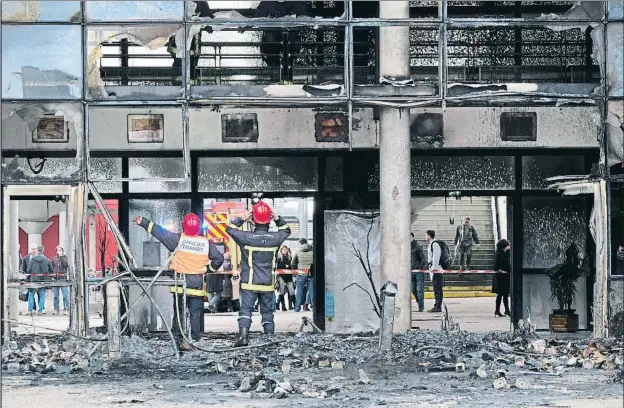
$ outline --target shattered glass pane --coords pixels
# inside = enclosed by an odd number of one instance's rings
[[[585,253],[586,233],[587,227],[585,209],[586,203],[584,197],[544,197],[532,198],[523,198],[523,232],[524,236],[523,259],[523,268],[534,269],[550,268],[562,260],[566,247],[575,242],[583,254]]]
[[[177,53],[178,48],[183,51],[183,46],[177,46],[177,40],[183,43],[184,30],[180,24],[162,24],[151,26],[100,26],[87,28],[87,52],[88,68],[87,77],[88,97],[95,99],[107,99],[126,100],[149,99],[156,100],[180,98],[182,85],[182,68],[184,64],[183,52]],[[181,40],[175,38],[179,33]]]
[[[199,57],[191,59],[191,84],[202,86],[268,85],[273,84],[324,85],[328,87],[334,84],[342,85],[344,81],[344,29],[334,27],[274,29],[238,31],[234,29],[226,29],[215,31],[205,26],[191,41],[191,49],[200,48],[196,45],[201,36],[201,45]],[[267,91],[260,87],[258,96],[265,96]],[[249,94],[252,90],[241,88],[238,92]],[[209,88],[203,92],[215,91]],[[196,88],[194,92],[203,93]]]
[[[81,181],[80,166],[80,162],[74,158],[21,158],[17,156],[13,158],[3,158],[2,167],[2,182],[9,184],[64,184]]]
[[[184,1],[87,1],[85,4],[85,19],[89,21],[130,21],[153,20],[175,20],[180,21],[183,19]]]
[[[450,82],[479,83],[600,83],[599,68],[596,64],[586,65],[586,61],[591,59],[591,46],[588,51],[588,40],[580,29],[555,31],[542,27],[482,27],[467,29],[448,29],[448,61]],[[515,52],[519,41],[520,53]]]
[[[255,192],[278,191],[317,191],[317,159],[313,157],[291,157],[287,158],[281,157],[215,157],[213,158],[200,158],[198,166],[199,180],[199,191],[230,192]]]
[[[4,25],[2,29],[2,98],[21,99],[81,99],[82,79],[82,54],[81,50],[82,36],[80,26],[52,26],[48,25],[10,26]]]
[[[2,147],[6,150],[36,150],[40,151],[53,150],[57,151],[64,150],[76,151],[78,145],[77,141],[82,139],[83,131],[83,103],[47,103],[28,102],[24,103],[2,103]]]
[[[515,177],[513,157],[503,156],[412,156],[411,181],[412,189],[417,190],[498,190],[513,189],[515,184]],[[379,163],[374,166],[373,174],[369,176],[369,191],[379,191]]]
[[[606,59],[607,57],[607,84],[609,95],[619,97],[624,96],[624,22],[618,22],[614,23],[608,23],[607,28],[607,39],[608,37]]]
[[[189,15],[198,17],[233,18],[297,18],[295,17],[335,18],[340,17],[344,12],[344,1],[262,1],[208,1],[206,2],[189,2],[187,9]],[[358,6],[357,3],[373,3],[375,2],[355,2],[354,6]],[[367,6],[366,8],[374,7],[374,3],[372,6]]]
[[[19,22],[81,22],[81,16],[80,1],[1,1],[2,15],[2,21]]]
[[[549,183],[545,180],[550,177],[569,175],[584,175],[587,173],[585,169],[585,160],[583,156],[522,156],[522,189],[539,190],[547,189]]]
[[[104,158],[92,157],[89,162],[90,166],[90,172],[89,177],[90,181],[94,181],[95,186],[100,193],[122,193],[122,182],[98,182],[94,180],[113,179],[120,179],[122,176],[121,166],[122,161],[121,158]]]
[[[129,178],[184,178],[184,165],[183,158],[174,158],[168,157],[164,158],[158,157],[146,157],[142,158],[129,158]],[[146,182],[141,181],[129,182],[129,192],[135,193],[138,192],[191,192],[190,178],[185,181],[175,182],[168,181]]]
[[[427,83],[436,83],[438,79],[439,30],[435,29],[424,29],[410,28],[410,69],[411,77],[418,82]]]
[[[343,161],[342,157],[335,157],[331,156],[326,158],[325,183],[325,191],[343,191]]]
[[[574,1],[515,1],[458,1],[450,0],[448,3],[448,16],[453,18],[535,18],[540,16],[553,14],[562,15],[578,2]]]
[[[142,228],[138,227],[133,223],[133,219],[138,216],[144,217],[173,232],[181,232],[182,217],[191,212],[191,200],[187,199],[155,200],[139,200],[131,199],[129,202],[129,246],[137,262],[139,268],[143,268],[147,264],[152,264],[160,262],[160,265],[164,265],[170,256],[168,250]],[[150,245],[145,243],[155,243]]]

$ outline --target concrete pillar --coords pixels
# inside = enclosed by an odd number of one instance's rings
[[[300,198],[299,201],[299,226],[300,238],[308,238],[308,229],[307,206],[307,198]]]
[[[68,236],[67,215],[67,211],[62,211],[58,213],[59,235],[59,245],[67,252],[68,244],[67,238]]]
[[[411,169],[410,156],[409,109],[382,108],[380,112],[380,208],[381,248],[381,282],[391,281],[398,283],[398,293],[396,294],[394,332],[401,332],[411,330],[410,257],[410,237],[411,215],[410,211],[411,189],[410,175]],[[380,75],[387,78],[405,79],[410,77],[409,56],[409,26],[379,27]],[[409,18],[409,1],[384,1],[380,3],[380,18]]]
[[[117,359],[121,357],[121,339],[120,306],[120,286],[118,282],[112,281],[106,285],[107,318],[108,340],[108,359]]]
[[[15,279],[20,267],[19,256],[17,252],[17,248],[19,244],[19,205],[17,200],[11,200],[9,203],[9,224],[10,222],[9,231],[10,236],[9,243],[11,264],[10,265],[13,272],[13,276],[9,276],[9,279]],[[9,311],[8,316],[10,320],[18,320],[19,296],[19,290],[13,289],[8,289],[8,307]],[[28,247],[24,250],[28,251]]]
[[[95,274],[96,273],[98,253],[97,252],[97,248],[96,223],[96,215],[89,212],[87,216],[88,227],[89,239],[89,247],[87,248],[88,254],[88,268],[92,270]]]

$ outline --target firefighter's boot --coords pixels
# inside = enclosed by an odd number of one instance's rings
[[[179,347],[179,350],[185,352],[194,350],[194,346],[190,343],[184,340],[183,340]]]
[[[268,325],[264,325],[264,334],[267,335],[271,336],[274,335],[275,332],[274,327],[272,324],[266,324]]]
[[[249,329],[247,328],[240,328],[239,330],[239,334],[236,344],[235,342],[235,347],[245,347],[249,345]]]

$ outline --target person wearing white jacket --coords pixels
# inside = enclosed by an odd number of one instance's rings
[[[426,233],[426,240],[428,243],[428,249],[429,271],[440,271],[444,269],[444,264],[448,263],[448,259],[443,259],[445,258],[443,249],[446,245],[435,239],[435,231],[429,229]],[[430,276],[433,286],[435,301],[434,308],[428,311],[432,313],[440,313],[443,299],[443,277],[441,273],[434,273],[430,272]],[[448,258],[448,249],[446,249],[447,257]]]

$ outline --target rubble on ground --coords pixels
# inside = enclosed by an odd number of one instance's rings
[[[2,369],[11,373],[29,372],[67,374],[86,369],[100,373],[114,369],[131,375],[128,370],[145,373],[151,369],[163,376],[175,370],[185,370],[196,375],[220,375],[232,379],[229,388],[244,393],[252,393],[270,398],[286,398],[292,394],[308,398],[327,398],[376,383],[380,366],[389,371],[429,373],[446,372],[483,382],[497,390],[512,388],[527,390],[534,387],[535,378],[548,375],[557,376],[573,370],[597,369],[613,372],[615,381],[622,381],[624,366],[623,341],[614,339],[588,340],[566,340],[521,334],[499,333],[479,334],[456,331],[433,331],[417,330],[395,336],[391,352],[379,353],[377,337],[343,337],[325,334],[298,333],[294,336],[280,335],[273,339],[262,336],[252,338],[251,345],[257,346],[270,341],[268,346],[231,350],[232,338],[218,336],[203,339],[196,346],[215,352],[193,351],[184,354],[177,360],[170,342],[163,336],[148,338],[136,336],[123,338],[123,359],[116,361],[106,360],[106,343],[88,359],[95,343],[69,337],[40,338],[36,337],[19,338],[2,348]],[[331,386],[319,384],[310,380],[312,373],[331,380]],[[135,368],[138,361],[143,366]]]

